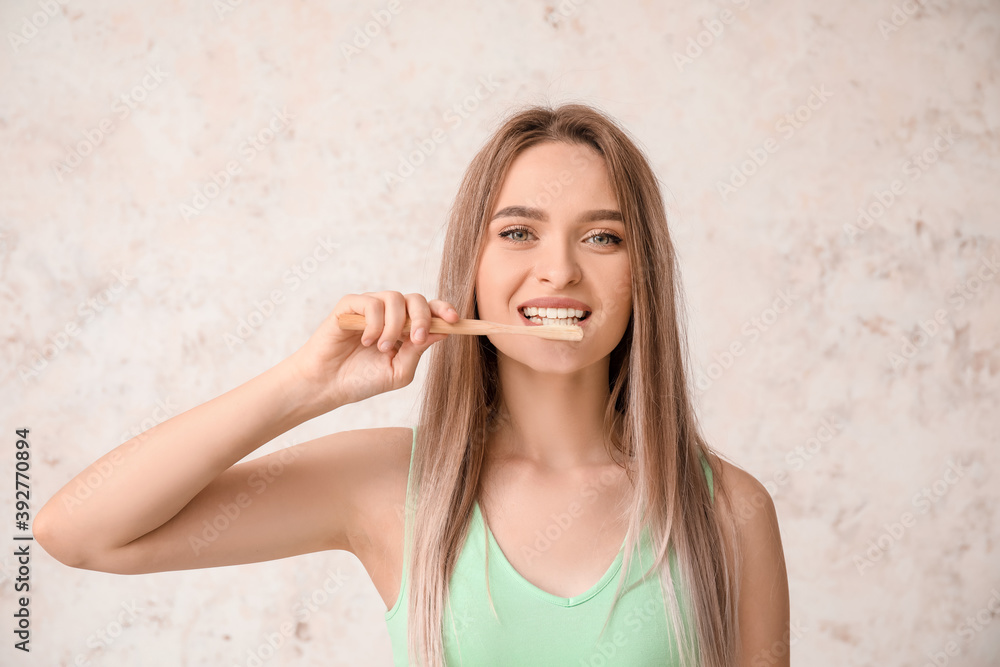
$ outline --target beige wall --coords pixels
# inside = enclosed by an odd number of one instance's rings
[[[480,3],[385,3],[21,2],[1,4],[0,195],[0,392],[6,470],[13,470],[13,428],[31,428],[33,509],[88,464],[138,431],[236,387],[296,350],[344,293],[386,289],[433,293],[446,213],[467,162],[512,104],[584,101],[608,110],[642,143],[662,180],[687,289],[699,415],[713,444],[771,488],[780,518],[791,588],[794,665],[948,665],[983,667],[1000,662],[1000,618],[989,619],[988,605],[1000,603],[997,467],[1000,462],[1000,242],[998,173],[1000,6],[991,1],[614,3],[593,1]],[[245,566],[126,577],[66,568],[35,548],[32,564],[32,665],[248,665],[270,638],[281,646],[266,665],[389,664],[381,599],[352,555],[330,552]],[[259,450],[260,454],[337,430],[414,423],[420,376],[412,386],[310,421]],[[12,609],[16,560],[8,548],[1,557],[5,609]],[[8,639],[0,651],[3,664],[27,664]],[[1,507],[13,515],[10,471]]]

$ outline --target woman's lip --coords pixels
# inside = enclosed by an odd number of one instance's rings
[[[522,322],[530,326],[543,326],[539,323],[534,322],[526,317],[521,309],[517,309]],[[579,321],[575,326],[583,327],[588,323],[592,314],[592,313],[587,315],[585,319]]]

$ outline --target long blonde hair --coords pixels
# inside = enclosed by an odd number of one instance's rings
[[[609,358],[609,398],[604,421],[605,442],[617,449],[634,490],[628,521],[620,594],[630,556],[644,525],[648,526],[661,582],[668,616],[673,624],[682,666],[727,667],[738,663],[738,550],[730,500],[719,483],[713,504],[699,459],[706,458],[716,481],[722,477],[721,464],[699,433],[686,375],[686,343],[678,315],[683,299],[659,185],[645,156],[615,121],[589,106],[572,104],[554,108],[534,106],[513,113],[475,156],[465,174],[449,217],[436,297],[454,304],[462,318],[476,318],[475,280],[489,220],[510,164],[522,151],[541,142],[560,141],[590,146],[603,158],[622,215],[631,270],[632,313],[626,331]],[[486,336],[451,336],[431,348],[416,437],[409,509],[413,512],[408,611],[408,652],[412,665],[445,665],[442,627],[448,584],[467,533],[475,501],[479,498],[487,436],[504,418],[498,377],[496,349]],[[683,588],[689,595],[684,614],[694,618],[693,630],[680,622],[680,605],[668,562],[669,549],[675,549]]]

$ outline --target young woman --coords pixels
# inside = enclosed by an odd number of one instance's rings
[[[241,564],[330,549],[348,550],[360,558],[384,602],[396,665],[702,665],[706,667],[788,665],[789,592],[775,510],[765,488],[749,474],[719,458],[699,434],[686,378],[676,262],[658,184],[645,157],[615,122],[589,106],[567,105],[554,109],[532,107],[511,116],[472,160],[451,213],[436,299],[390,291],[344,296],[304,346],[278,365],[228,393],[166,421],[98,459],[52,498],[35,518],[35,537],[52,556],[73,567],[126,574]],[[434,344],[417,427],[343,431],[236,465],[257,448],[307,419],[410,383],[421,355]],[[427,334],[431,316],[455,323],[461,316],[509,324],[578,323],[585,332],[582,341],[555,341],[520,335]],[[205,523],[235,502],[241,514],[211,542],[198,541]],[[113,471],[85,502],[72,497],[77,481],[98,470]],[[263,494],[248,494],[248,479],[280,461],[282,466]],[[363,332],[340,329],[337,318],[346,312],[365,315]],[[413,321],[409,337],[401,334],[406,317]]]

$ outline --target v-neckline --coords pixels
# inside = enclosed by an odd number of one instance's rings
[[[496,540],[484,518],[478,501],[476,499],[473,510],[473,519],[478,521],[487,535],[490,553],[513,578],[523,587],[536,596],[552,604],[565,607],[571,607],[581,604],[594,597],[610,583],[620,570],[623,560],[627,536],[623,542],[616,557],[600,579],[584,592],[580,594],[569,598],[556,595],[540,588],[525,578],[509,561]]]

